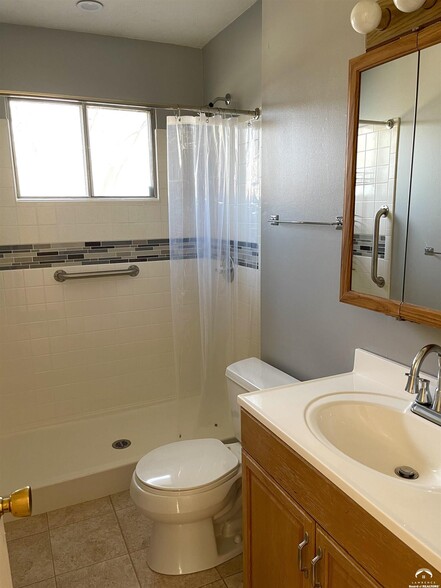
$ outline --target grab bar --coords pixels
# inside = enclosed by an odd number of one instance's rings
[[[127,269],[120,269],[100,271],[81,272],[69,273],[63,270],[57,270],[54,274],[54,279],[59,282],[63,282],[67,280],[73,279],[96,278],[102,277],[121,276],[126,275],[134,277],[138,275],[140,271],[138,266],[134,265],[130,265]]]
[[[335,222],[327,222],[305,221],[297,221],[281,220],[278,214],[276,215],[271,215],[269,221],[271,225],[276,226],[280,224],[308,225],[331,226],[335,226],[336,230],[341,230],[343,226],[343,216],[337,216]]]
[[[376,120],[371,120],[361,119],[359,120],[359,124],[383,125],[384,125],[389,129],[393,129],[395,125],[395,120],[393,118],[386,120],[382,121]]]
[[[388,206],[382,206],[377,212],[375,216],[374,224],[373,239],[373,246],[371,266],[371,279],[378,287],[383,288],[385,284],[385,281],[383,277],[377,275],[378,273],[378,251],[379,231],[380,221],[382,217],[387,217],[389,213],[389,209]]]
[[[433,247],[425,247],[424,254],[427,255],[432,255],[430,256],[437,255],[441,255],[441,252],[439,251],[435,251]]]

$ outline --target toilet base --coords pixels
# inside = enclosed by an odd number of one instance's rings
[[[188,574],[212,568],[242,553],[241,521],[240,516],[236,519],[229,521],[228,525],[213,523],[213,519],[207,519],[196,522],[184,524],[171,524],[155,522],[153,528],[150,546],[147,552],[147,563],[151,569],[161,574],[174,575]]]

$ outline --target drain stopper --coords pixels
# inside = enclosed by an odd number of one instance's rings
[[[417,479],[419,476],[419,474],[415,469],[410,466],[402,465],[404,466],[399,466],[395,468],[395,474],[405,479]]]

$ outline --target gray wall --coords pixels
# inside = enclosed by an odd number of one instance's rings
[[[173,45],[49,29],[4,24],[0,24],[0,90],[30,91],[46,93],[57,93],[98,98],[164,103],[201,104],[203,97],[202,50]]]
[[[266,221],[270,214],[278,213],[285,219],[330,220],[342,212],[343,200],[346,125],[347,59],[364,52],[364,37],[352,31],[348,19],[355,0],[263,0],[263,68],[262,73],[263,129],[262,338],[262,358],[303,379],[318,377],[350,370],[352,366],[354,348],[360,347],[407,364],[423,344],[433,342],[441,344],[441,330],[396,321],[383,315],[339,302],[339,284],[341,233],[331,228],[279,226],[270,226]]]
[[[232,95],[232,105],[238,108],[252,109],[261,105],[261,42],[262,10],[261,1],[259,0],[255,4],[205,46],[203,50],[204,70],[204,93],[205,103],[208,103],[218,96],[223,96],[229,91]]]

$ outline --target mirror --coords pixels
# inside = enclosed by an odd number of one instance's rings
[[[359,109],[356,166],[354,228],[352,270],[352,290],[385,298],[401,299],[403,283],[407,217],[414,120],[418,57],[415,53],[365,71],[361,75],[360,105]],[[386,206],[385,214],[377,217]],[[378,244],[374,252],[374,241]]]
[[[441,67],[441,45],[423,49],[420,53],[418,93],[412,175],[405,273],[404,292],[403,300],[409,303],[441,310]]]
[[[436,25],[421,33],[411,35],[350,61],[349,116],[346,187],[342,259],[341,300],[394,316],[441,327],[441,176],[441,72],[439,65],[441,58],[441,27]],[[435,29],[435,34],[427,35],[429,29]],[[424,47],[424,36],[429,39]]]

